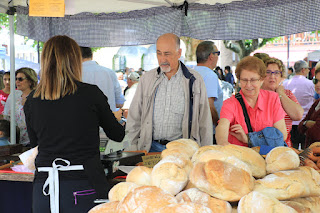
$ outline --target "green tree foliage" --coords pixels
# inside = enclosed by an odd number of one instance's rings
[[[270,42],[277,38],[267,38],[265,39],[255,39],[239,40],[233,41],[229,40],[225,40],[223,41],[226,48],[229,49],[237,54],[239,57],[241,59],[245,57],[251,55],[249,54],[260,48],[264,46],[268,42]]]

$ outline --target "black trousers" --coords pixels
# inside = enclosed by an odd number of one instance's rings
[[[299,143],[301,143],[301,149],[305,149],[306,144],[305,141],[306,136],[305,135],[300,133],[298,130],[298,125],[292,125],[291,136],[292,146],[297,149],[299,148]]]
[[[59,188],[59,199],[60,213],[86,213],[95,206],[94,201],[96,198],[96,194],[84,195],[79,195],[75,197],[73,193],[79,191],[81,191],[93,189],[91,185],[89,184],[88,180],[60,180],[59,183],[60,187]],[[33,184],[33,213],[50,213],[50,197],[43,194],[42,189],[44,182],[37,182]],[[77,204],[74,203],[77,202]]]

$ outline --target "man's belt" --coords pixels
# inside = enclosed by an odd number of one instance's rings
[[[153,140],[156,142],[162,144],[160,145],[165,145],[171,141],[168,140]]]

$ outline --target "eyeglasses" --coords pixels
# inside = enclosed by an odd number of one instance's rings
[[[246,86],[249,82],[253,85],[254,85],[258,83],[259,80],[260,82],[260,78],[258,79],[240,79],[240,82],[244,83]]]
[[[316,79],[318,78],[313,78],[313,83],[316,84],[319,82],[320,82],[320,80]]]
[[[216,54],[219,56],[220,56],[220,51],[216,51],[211,53]]]
[[[273,74],[276,76],[281,76],[282,72],[280,71],[275,71],[267,70],[266,73],[266,75],[271,76]]]
[[[25,77],[16,77],[16,79],[14,80],[21,82],[26,79],[28,78]]]

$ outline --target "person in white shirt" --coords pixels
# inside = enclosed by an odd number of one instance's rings
[[[107,96],[110,108],[113,112],[118,110],[115,108],[121,108],[123,105],[125,100],[119,83],[115,72],[112,70],[105,67],[101,66],[95,61],[92,60],[92,52],[91,48],[87,47],[81,47],[82,57],[82,81],[85,83],[93,84],[97,85],[102,92]]]
[[[122,108],[124,117],[127,118],[128,112],[129,109],[132,101],[134,97],[138,84],[140,77],[140,75],[136,72],[131,72],[128,76],[127,80],[128,84],[128,88],[125,92],[125,97],[126,101],[125,101],[123,106]]]

